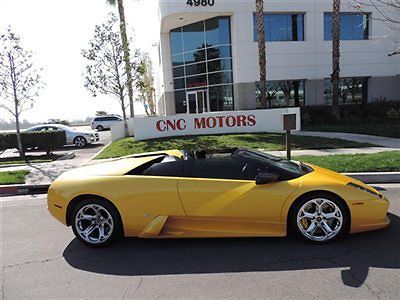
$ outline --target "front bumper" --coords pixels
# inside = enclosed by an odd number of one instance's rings
[[[390,220],[387,215],[389,206],[389,202],[387,198],[383,196],[382,198],[375,197],[372,199],[361,201],[353,201],[349,203],[351,216],[351,228],[350,233],[354,233],[374,230],[381,229],[386,227],[390,224]]]

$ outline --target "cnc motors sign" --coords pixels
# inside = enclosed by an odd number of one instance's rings
[[[164,137],[192,135],[235,133],[270,132],[282,132],[282,116],[285,114],[296,114],[296,130],[300,130],[300,110],[297,108],[287,108],[283,109],[258,110],[250,111],[236,111],[194,114],[176,115],[164,117],[146,117],[134,119],[134,132],[136,140],[141,140]]]

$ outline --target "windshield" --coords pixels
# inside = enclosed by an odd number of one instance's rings
[[[242,156],[268,164],[296,175],[301,176],[312,171],[312,169],[304,164],[286,160],[257,150],[241,150],[238,154]]]

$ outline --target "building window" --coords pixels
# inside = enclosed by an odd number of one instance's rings
[[[339,104],[353,104],[367,102],[368,96],[368,77],[351,77],[347,78],[341,78],[339,85]],[[324,79],[324,99],[326,104],[332,104],[332,84],[331,79]]]
[[[304,41],[304,14],[291,14],[273,13],[264,14],[264,34],[265,40],[269,42],[288,41]],[[255,14],[253,16],[253,22],[254,42],[258,41],[257,18]]]
[[[185,113],[188,111],[187,106],[187,94],[197,90],[204,91],[207,102],[207,111],[233,110],[233,89],[232,66],[231,40],[230,27],[230,17],[217,17],[174,29],[170,31],[170,37],[172,61],[172,71],[175,94],[176,109],[176,113]]]
[[[369,40],[369,14],[363,13],[340,13],[340,40]],[[324,40],[332,40],[332,13],[324,13]]]
[[[279,81],[267,81],[266,86],[266,92],[267,106],[268,108],[289,107],[299,107],[305,105],[305,80],[283,80]],[[257,108],[263,108],[260,99],[260,93],[259,84],[257,81],[256,86],[256,94]]]

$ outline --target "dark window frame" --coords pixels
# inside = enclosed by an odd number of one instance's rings
[[[341,12],[340,14],[341,22],[340,20],[341,29],[340,40],[343,41],[358,41],[369,40],[371,35],[371,13],[365,12]],[[344,39],[344,35],[343,33],[344,27],[342,23],[343,17],[348,16],[354,16],[356,15],[365,17],[366,26],[365,27],[363,35],[363,38],[359,39],[358,38]],[[329,15],[331,20],[332,20],[332,12],[324,12],[323,17],[324,29],[323,33],[324,35],[323,37],[324,41],[332,41],[332,21],[330,22],[331,26],[329,31],[326,27],[327,20],[326,19]],[[364,18],[363,21],[364,23]]]
[[[264,38],[265,42],[301,42],[306,40],[305,20],[306,16],[306,12],[275,12],[277,13],[271,12],[265,12],[264,15]],[[283,40],[274,40],[268,39],[267,29],[268,19],[267,21],[268,16],[275,16],[273,15],[277,15],[296,16],[302,16],[301,25],[301,38],[299,38],[298,33],[294,33],[293,30],[293,24],[292,27],[292,37],[291,39]],[[253,13],[253,36],[254,42],[258,41],[257,18],[256,13]],[[294,37],[297,36],[297,38]]]

